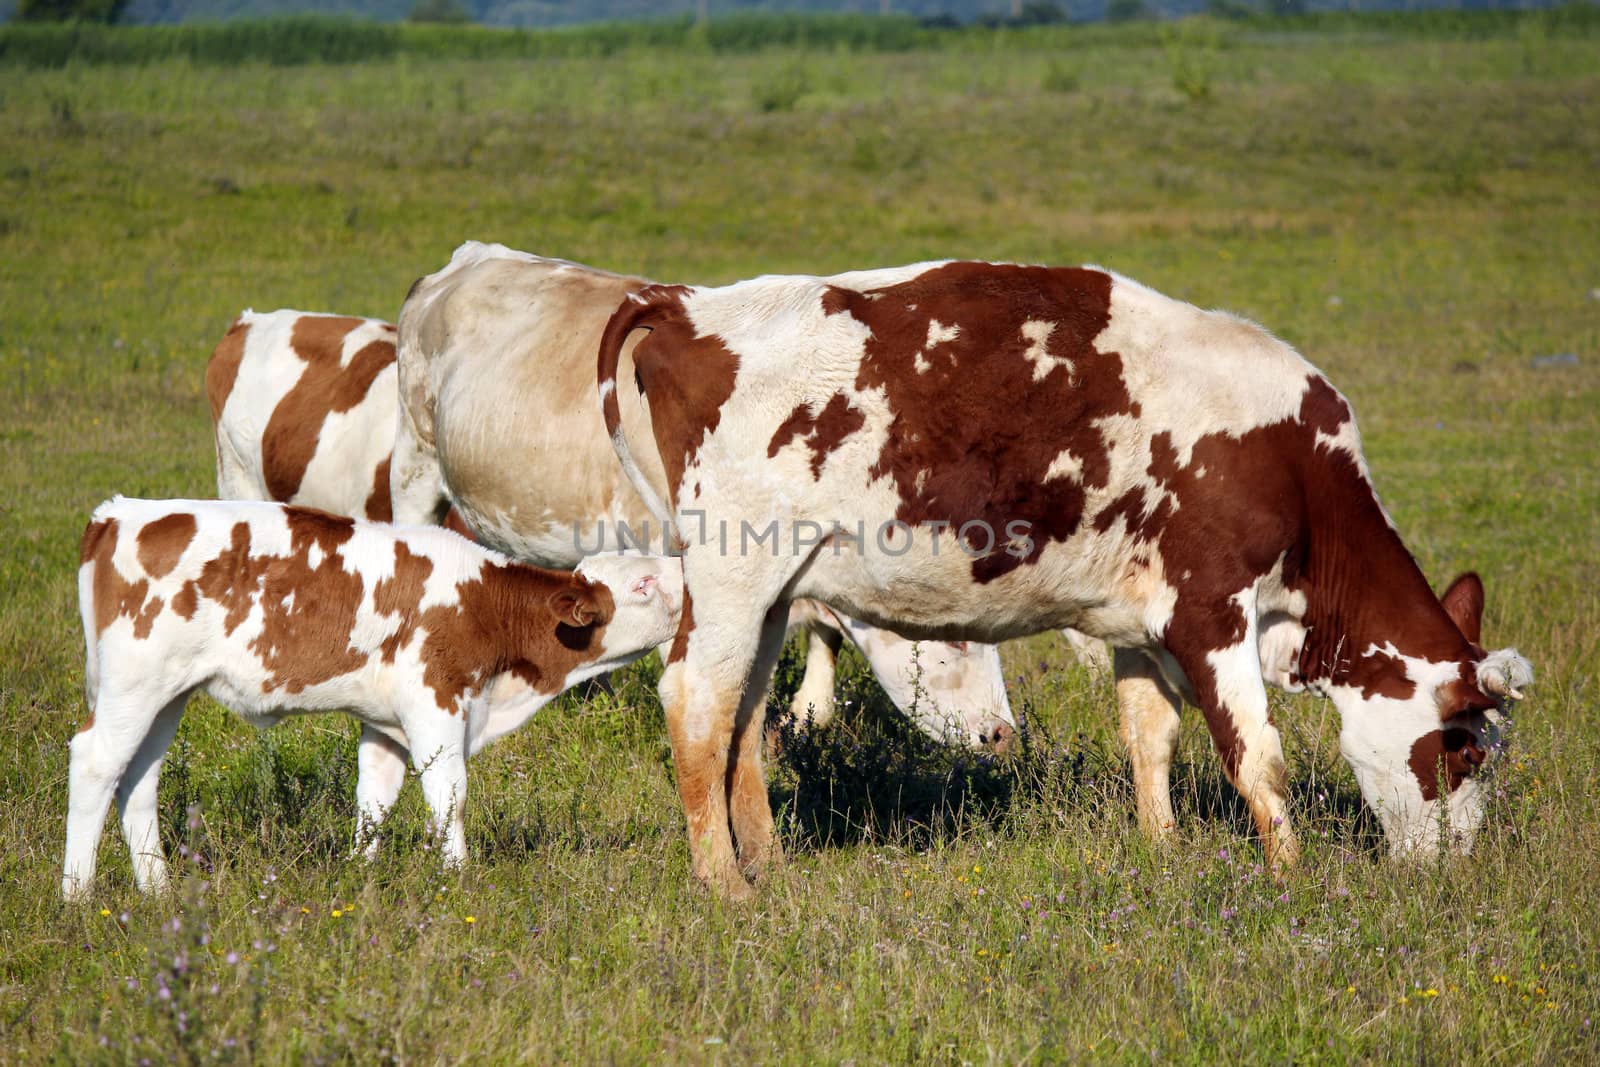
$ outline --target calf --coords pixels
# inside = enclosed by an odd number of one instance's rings
[[[156,824],[159,769],[190,694],[202,689],[253,724],[265,728],[292,714],[344,710],[384,742],[361,752],[358,840],[368,836],[398,795],[408,750],[450,864],[465,858],[462,816],[466,791],[465,758],[521,724],[564,689],[638,658],[674,633],[681,596],[680,569],[660,558],[634,556],[587,560],[576,574],[523,566],[443,529],[395,527],[268,503],[118,499],[98,507],[80,545],[79,598],[86,645],[87,721],[71,743],[63,896],[70,899],[88,892],[108,803],[116,795],[138,886],[147,892],[162,888],[167,877]]]
[[[413,316],[408,347],[414,379],[408,416],[399,426],[401,522],[425,523],[445,512],[444,525],[524,560],[557,567],[576,566],[590,526],[615,531],[619,521],[642,533],[649,517],[621,477],[597,414],[568,396],[587,389],[589,360],[605,319],[626,287],[644,282],[469,241],[446,269],[418,284],[407,306],[427,312]],[[237,500],[275,500],[383,522],[394,518],[389,483],[397,442],[396,328],[380,320],[285,310],[241,313],[210,357],[205,380],[214,424],[219,496]],[[823,727],[834,715],[835,658],[846,636],[860,650],[892,701],[932,736],[1003,745],[1013,728],[997,648],[985,645],[919,644],[799,603],[789,625],[808,634],[807,669],[791,710],[797,718]],[[449,466],[411,428],[420,421],[445,424],[450,433]],[[476,536],[454,508],[445,508],[445,471],[482,533]],[[437,401],[431,378],[449,368],[448,402]],[[362,733],[363,754],[383,742],[370,728]],[[431,306],[443,287],[455,298],[452,306]],[[588,333],[569,328],[573,318],[588,319]]]
[[[805,595],[916,638],[995,640],[1068,625],[1117,646],[1118,696],[1153,750],[1170,758],[1180,698],[1196,703],[1275,863],[1295,859],[1279,733],[1269,717],[1264,683],[1330,696],[1342,718],[1341,749],[1396,853],[1439,847],[1441,828],[1464,851],[1484,814],[1475,771],[1492,745],[1499,707],[1531,679],[1531,666],[1511,649],[1488,653],[1479,643],[1483,585],[1469,574],[1436,597],[1377,500],[1348,402],[1296,352],[1250,322],[1178,302],[1104,270],[950,262],[822,277],[767,277],[720,288],[647,287],[623,300],[606,327],[597,360],[603,416],[625,472],[647,504],[686,540],[683,619],[661,682],[696,875],[730,897],[751,893],[740,869],[756,870],[778,854],[760,769],[759,710],[747,696],[763,688],[777,649],[771,606]],[[653,448],[636,454],[619,407],[621,351],[637,328],[652,331],[631,350],[635,376],[650,405]],[[779,550],[728,562],[711,532],[780,520]],[[1139,767],[1144,789],[1166,766]],[[666,476],[646,478],[638,455]]]

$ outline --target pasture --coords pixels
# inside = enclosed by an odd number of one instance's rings
[[[700,1062],[1591,1061],[1600,1055],[1600,800],[1600,40],[1525,20],[1476,40],[1356,31],[1272,34],[1205,23],[1023,38],[972,34],[955,46],[882,54],[793,49],[725,57],[690,48],[545,59],[394,58],[361,64],[0,67],[0,904],[0,1062]],[[1274,878],[1195,713],[1188,714],[1176,777],[1179,836],[1160,848],[1139,836],[1108,681],[1091,677],[1051,635],[1004,646],[1011,698],[1029,725],[1023,753],[1001,761],[936,749],[888,718],[858,664],[846,674],[855,713],[822,738],[791,738],[770,785],[791,858],[751,907],[721,906],[693,885],[651,658],[603,692],[570,694],[469,766],[468,870],[444,874],[422,832],[423,804],[409,785],[381,859],[350,862],[356,725],[319,718],[259,735],[205,699],[192,703],[162,781],[161,821],[178,888],[160,900],[137,897],[122,844],[109,829],[93,904],[58,903],[68,742],[84,714],[74,552],[89,510],[108,495],[211,496],[216,488],[201,368],[236,311],[286,306],[393,318],[408,285],[469,236],[666,280],[720,282],[767,271],[823,272],[949,256],[1105,265],[1180,298],[1249,315],[1294,344],[1353,400],[1384,503],[1436,588],[1469,567],[1485,576],[1488,642],[1520,647],[1540,672],[1495,775],[1494,806],[1470,860],[1392,866],[1339,752],[1330,704],[1275,694],[1305,861]],[[791,652],[773,706],[796,680]]]

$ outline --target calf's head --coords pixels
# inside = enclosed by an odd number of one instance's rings
[[[550,600],[562,625],[576,631],[601,623],[596,664],[618,667],[669,641],[677,632],[683,600],[682,567],[677,559],[652,556],[606,554],[588,557],[580,562],[573,585],[557,591]]]
[[[1461,854],[1469,851],[1485,813],[1486,799],[1482,770],[1499,748],[1510,708],[1533,678],[1532,665],[1512,648],[1488,652],[1479,643],[1484,593],[1476,574],[1458,576],[1439,602],[1460,641],[1452,654],[1410,655],[1392,643],[1356,651],[1355,668],[1328,687],[1342,715],[1341,750],[1353,769],[1365,800],[1381,821],[1393,855],[1434,854],[1443,847]]]

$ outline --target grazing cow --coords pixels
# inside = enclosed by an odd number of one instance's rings
[[[719,288],[649,286],[623,300],[605,329],[597,364],[604,419],[627,475],[657,515],[673,519],[686,542],[683,619],[661,682],[696,876],[730,897],[752,892],[739,867],[756,871],[778,855],[760,764],[758,694],[774,664],[784,601],[803,595],[914,637],[992,641],[1068,625],[1115,645],[1120,700],[1135,711],[1136,774],[1166,773],[1136,764],[1146,746],[1169,753],[1181,697],[1200,706],[1229,778],[1244,797],[1272,862],[1292,863],[1298,849],[1286,814],[1286,773],[1263,682],[1330,696],[1341,716],[1341,749],[1396,853],[1437,849],[1442,828],[1464,850],[1483,816],[1481,785],[1472,775],[1496,736],[1497,707],[1531,679],[1531,666],[1511,649],[1487,654],[1478,641],[1483,586],[1469,574],[1436,597],[1373,492],[1349,403],[1288,345],[1233,315],[1202,311],[1103,270],[949,262],[822,277],[766,277]],[[633,372],[650,405],[654,449],[633,451],[642,436],[619,409],[621,352],[631,341]],[[778,522],[778,551],[720,559],[719,532]],[[665,499],[640,463],[663,465]]]
[[[83,896],[92,880],[101,830],[114,793],[140,890],[159,890],[167,879],[156,820],[159,769],[190,694],[202,689],[255,725],[265,728],[294,713],[346,710],[386,739],[385,751],[402,761],[392,768],[362,765],[359,840],[375,827],[398,794],[408,749],[450,864],[464,861],[465,758],[522,723],[563,690],[588,677],[616,669],[654,648],[675,631],[681,596],[681,569],[662,557],[612,556],[586,561],[576,574],[524,566],[437,527],[399,528],[278,504],[207,501],[148,501],[117,498],[98,507],[82,539],[78,590],[86,645],[87,722],[71,743],[63,896]]]
[[[476,538],[513,556],[551,566],[569,566],[584,554],[621,547],[624,528],[661,551],[660,530],[619,469],[592,397],[592,360],[604,325],[619,301],[646,281],[470,241],[458,249],[447,266],[415,283],[400,313],[399,361],[402,408],[392,474],[395,517],[402,522],[424,522],[450,500]],[[833,713],[833,662],[843,634],[858,646],[891,699],[930,735],[1004,747],[1014,730],[997,650],[993,646],[912,642],[822,610],[800,609],[788,625],[804,625],[810,634],[806,676],[793,706],[797,717],[822,725]],[[625,399],[625,417],[638,432],[648,433],[649,415],[634,395]]]

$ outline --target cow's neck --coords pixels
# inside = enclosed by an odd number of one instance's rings
[[[1421,570],[1385,516],[1366,477],[1340,455],[1321,466],[1334,468],[1307,485],[1307,541],[1302,568],[1295,586],[1307,596],[1303,623],[1308,630],[1299,658],[1300,680],[1314,686],[1346,686],[1358,677],[1362,685],[1392,674],[1405,678],[1404,657],[1438,663],[1461,659],[1466,642],[1442,607]]]

